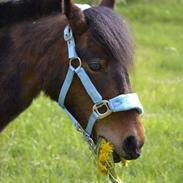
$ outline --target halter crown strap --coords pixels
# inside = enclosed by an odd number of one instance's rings
[[[64,39],[67,43],[68,51],[68,55],[69,59],[77,58],[77,55],[75,47],[75,43],[72,31],[70,27],[68,26],[66,26],[64,30]]]

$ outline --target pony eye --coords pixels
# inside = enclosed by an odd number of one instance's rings
[[[100,71],[102,69],[102,65],[99,63],[89,63],[89,68],[93,71]]]

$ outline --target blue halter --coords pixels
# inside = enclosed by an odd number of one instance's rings
[[[95,146],[91,137],[92,131],[94,125],[97,120],[105,118],[113,112],[125,111],[133,109],[135,109],[141,114],[143,114],[143,108],[136,93],[122,94],[109,100],[103,100],[102,97],[95,87],[87,74],[82,66],[82,64],[81,60],[77,55],[75,47],[75,43],[71,28],[67,25],[64,30],[64,38],[67,43],[68,50],[69,66],[67,74],[64,82],[61,88],[58,101],[59,104],[70,117],[73,123],[78,130],[83,132],[84,136],[91,146]],[[86,129],[84,130],[79,123],[75,118],[67,109],[64,104],[66,96],[71,85],[73,79],[74,73],[75,75],[76,73],[80,80],[86,91],[92,100],[94,104],[91,115],[90,115]],[[73,64],[75,62],[79,63],[77,67],[74,67]],[[105,112],[101,113],[100,110],[101,108],[105,108]]]

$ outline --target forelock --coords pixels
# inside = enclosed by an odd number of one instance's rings
[[[133,44],[131,34],[126,22],[120,17],[114,13],[111,9],[104,7],[100,6],[102,7],[96,7],[90,8],[84,11],[85,16],[89,27],[89,31],[90,31],[92,36],[97,42],[101,44],[101,45],[109,56],[113,59],[120,62],[128,71],[129,67],[133,65]]]

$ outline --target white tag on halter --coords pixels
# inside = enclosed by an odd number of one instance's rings
[[[92,7],[88,4],[74,4],[83,11],[89,8],[90,8]]]

